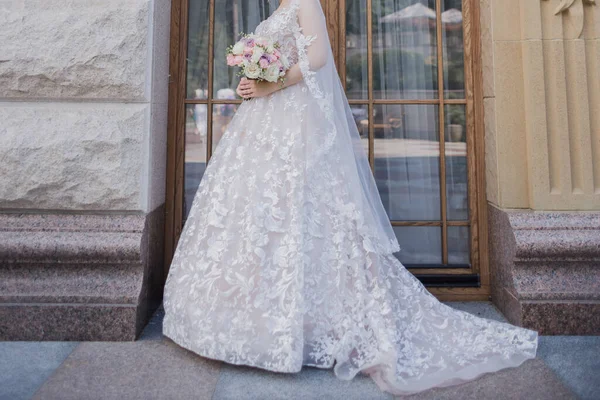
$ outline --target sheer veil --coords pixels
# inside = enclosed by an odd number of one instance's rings
[[[381,200],[372,171],[347,99],[335,65],[329,39],[325,16],[319,0],[290,0],[290,7],[297,7],[298,25],[295,36],[298,53],[298,62],[307,87],[323,115],[313,117],[321,117],[322,123],[319,127],[322,140],[315,152],[309,156],[308,168],[318,168],[319,161],[324,157],[333,157],[341,162],[343,168],[349,168],[347,187],[357,204],[357,211],[361,216],[372,240],[367,246],[371,246],[379,253],[390,253],[399,251],[400,247]]]

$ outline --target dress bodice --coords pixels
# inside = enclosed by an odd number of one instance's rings
[[[288,58],[290,65],[295,64],[298,60],[298,53],[296,45],[295,33],[299,28],[297,18],[297,3],[291,0],[291,3],[278,9],[270,16],[261,22],[256,28],[254,34],[264,36],[276,40],[281,46],[279,50]]]

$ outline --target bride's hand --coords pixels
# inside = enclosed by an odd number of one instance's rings
[[[242,77],[237,87],[236,92],[239,96],[246,99],[249,98],[261,97],[266,96],[274,92],[276,89],[272,83],[268,82],[249,79]]]

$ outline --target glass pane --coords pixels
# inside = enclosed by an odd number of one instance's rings
[[[350,105],[351,111],[357,126],[359,134],[361,138],[362,143],[366,153],[368,154],[369,147],[368,138],[369,121],[368,120],[368,105]]]
[[[184,198],[183,217],[184,223],[189,212],[194,197],[206,167],[207,143],[207,106],[204,104],[186,105],[185,142],[184,190]]]
[[[470,248],[469,227],[465,226],[450,226],[448,229],[448,264],[470,264]]]
[[[238,104],[218,104],[213,106],[212,139],[212,150],[213,152],[222,136],[225,132],[229,123],[233,117],[238,107]]]
[[[469,216],[468,201],[467,147],[466,142],[466,118],[464,105],[447,105],[445,108],[445,135],[446,177],[447,215],[447,219],[452,220],[468,220]]]
[[[373,96],[377,99],[432,99],[438,97],[437,82],[437,46],[435,0],[373,0]]]
[[[456,99],[465,99],[464,84],[464,60],[463,27],[462,0],[443,0],[442,18],[443,50],[444,80],[445,98]]]
[[[439,149],[438,106],[432,105],[376,105],[374,109],[375,159],[375,176],[384,207],[392,220],[441,220],[440,206]]]
[[[401,250],[395,254],[402,264],[442,264],[441,227],[398,227],[394,226],[393,228],[401,248]]]
[[[364,99],[368,98],[368,75],[367,52],[367,23],[366,0],[346,0],[346,94],[349,99]]]
[[[209,0],[189,0],[188,22],[187,77],[187,98],[203,99],[207,99],[208,77],[208,51],[209,29]]]
[[[216,0],[215,17],[214,42],[214,80],[213,95],[217,98],[220,90],[227,89],[235,90],[239,80],[236,69],[227,66],[225,54],[227,47],[235,42],[239,39],[239,33],[249,33],[254,31],[256,27],[262,20],[267,18],[277,7],[276,1],[262,0]]]

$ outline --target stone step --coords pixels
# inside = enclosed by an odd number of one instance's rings
[[[19,263],[44,262],[49,264],[66,263],[92,264],[105,263],[139,263],[142,258],[140,242],[145,220],[144,215],[129,215],[116,217],[111,215],[54,215],[0,214],[0,268],[6,264]]]
[[[162,205],[149,214],[108,214],[104,215],[47,213],[41,214],[8,213],[0,214],[0,340],[135,340],[152,310],[158,306],[162,297],[163,267],[163,227],[164,209]]]
[[[113,304],[137,304],[143,281],[143,268],[141,263],[124,265],[120,264],[36,264],[28,264],[20,263],[0,268],[0,303],[90,303]]]
[[[600,300],[600,268],[598,264],[587,262],[570,262],[562,261],[555,263],[515,263],[513,275],[514,286],[521,299],[554,300],[562,299],[567,300]]]

